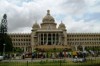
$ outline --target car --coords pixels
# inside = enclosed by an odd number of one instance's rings
[[[72,62],[73,61],[74,62],[78,62],[78,59],[77,58],[73,58]]]
[[[73,58],[73,62],[85,62],[87,60],[84,58]]]
[[[3,56],[0,56],[0,61],[4,60],[3,59]]]

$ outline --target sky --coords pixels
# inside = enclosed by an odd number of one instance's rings
[[[67,32],[72,33],[100,33],[100,0],[0,0],[0,21],[5,13],[7,14],[8,26],[8,32],[11,33],[30,33],[32,28],[32,26],[35,22],[36,20],[39,24],[42,23],[42,20],[44,16],[45,16],[48,9],[49,9],[51,14],[55,19],[56,24],[57,22],[57,27],[61,22],[61,21],[65,24],[67,31]]]

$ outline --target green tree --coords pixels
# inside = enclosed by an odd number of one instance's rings
[[[0,33],[0,49],[1,55],[3,53],[4,45],[2,44],[5,44],[5,52],[11,52],[13,47],[11,37],[10,39],[9,35]]]

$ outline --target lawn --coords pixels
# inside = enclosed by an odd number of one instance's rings
[[[69,61],[47,61],[33,62],[0,62],[0,66],[100,66],[100,60],[95,60],[97,61],[93,60],[91,61],[84,62],[82,63],[80,62],[76,63]]]

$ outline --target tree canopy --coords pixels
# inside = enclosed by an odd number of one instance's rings
[[[13,47],[12,45],[12,41],[10,37],[8,36],[10,35],[0,33],[0,52],[3,53],[4,43],[5,45],[5,52],[11,52]]]

